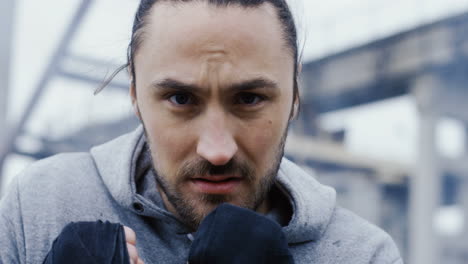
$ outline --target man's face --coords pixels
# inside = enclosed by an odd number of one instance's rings
[[[268,4],[252,8],[243,8],[239,6],[217,7],[201,1],[175,4],[164,2],[156,4],[149,15],[143,34],[143,41],[135,57],[136,87],[132,87],[131,92],[134,106],[144,125],[161,193],[167,207],[194,229],[204,217],[219,204],[223,202],[257,210],[265,207],[266,196],[275,178],[282,154],[293,101],[293,70],[294,60],[283,38],[283,33],[274,8]]]

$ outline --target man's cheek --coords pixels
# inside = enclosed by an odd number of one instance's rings
[[[279,144],[275,139],[273,134],[267,130],[261,130],[261,133],[254,134],[251,138],[245,145],[248,146],[250,154],[254,160],[255,164],[269,157],[268,155],[274,147]]]

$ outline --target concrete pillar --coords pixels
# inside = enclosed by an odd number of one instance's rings
[[[419,135],[418,158],[414,168],[414,171],[410,178],[410,207],[409,214],[410,218],[409,233],[409,264],[437,264],[441,263],[440,250],[433,225],[434,214],[440,202],[440,170],[438,164],[438,157],[435,142],[435,130],[437,118],[436,100],[437,87],[440,87],[437,78],[430,76],[424,76],[417,80],[414,85],[413,93],[419,109],[420,118],[419,129]]]
[[[6,136],[6,131],[9,127],[7,121],[8,98],[9,96],[8,92],[10,83],[11,65],[11,58],[12,50],[11,45],[13,36],[15,5],[15,0],[1,0],[0,3],[0,70],[0,145]],[[0,186],[2,186],[2,165],[0,162]]]

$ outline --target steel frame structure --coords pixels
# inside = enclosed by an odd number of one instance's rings
[[[51,59],[45,69],[31,97],[18,121],[8,125],[4,125],[3,134],[0,134],[0,171],[1,173],[6,157],[13,152],[19,152],[15,145],[16,140],[23,132],[24,127],[53,78],[62,77],[95,84],[102,82],[100,78],[92,75],[92,73],[82,74],[73,69],[73,63],[92,65],[95,68],[106,68],[108,65],[98,60],[76,56],[70,53],[71,44],[77,33],[82,23],[93,4],[96,0],[82,0],[78,8],[69,23]],[[0,30],[4,30],[2,36],[11,36],[11,24],[12,19],[14,0],[6,0],[0,2],[6,8],[0,8],[0,14],[6,23],[0,23]],[[4,119],[6,108],[6,87],[6,83],[0,91],[0,110],[0,125],[4,123]],[[4,48],[0,47],[2,58],[1,62],[7,61],[11,52],[9,46],[5,46]],[[114,88],[127,89],[128,85],[121,82],[112,82],[108,85]],[[0,74],[4,74],[7,76],[0,79],[4,83],[8,81],[9,72],[0,70]],[[1,38],[6,42],[1,44],[6,45],[11,39],[11,37]],[[0,173],[0,188],[1,190],[2,178]],[[97,72],[106,72],[104,70]]]

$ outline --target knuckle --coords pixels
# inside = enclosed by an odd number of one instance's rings
[[[124,226],[124,229],[125,239],[127,243],[136,244],[136,235],[134,231],[131,228]]]

